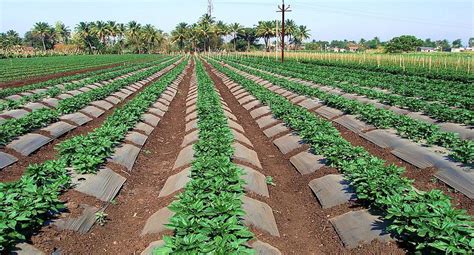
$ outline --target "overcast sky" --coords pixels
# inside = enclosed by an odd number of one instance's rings
[[[383,40],[387,40],[395,36],[406,34],[412,34],[422,38],[440,39],[445,38],[452,40],[461,38],[465,44],[469,37],[474,37],[474,0],[367,0],[363,1],[345,0],[302,0],[298,1],[286,0],[286,3],[291,5],[292,12],[287,17],[294,20],[298,24],[307,25],[311,30],[312,39],[320,40],[343,39],[359,40],[361,37],[370,39],[377,35]],[[207,0],[45,0],[0,0],[0,33],[12,28],[22,34],[31,28],[34,23],[40,21],[45,21],[51,24],[59,20],[72,28],[80,21],[113,20],[120,22],[127,22],[133,19],[143,24],[150,23],[167,32],[171,31],[176,24],[182,21],[190,23],[195,22],[201,15],[207,11]],[[276,10],[281,1],[263,0],[214,0],[214,9],[213,16],[226,22],[238,22],[246,26],[252,26],[260,20],[267,20],[279,18]]]

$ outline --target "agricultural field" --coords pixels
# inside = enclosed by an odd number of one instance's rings
[[[455,72],[431,72],[419,69],[401,69],[397,66],[330,61],[312,58],[291,57],[283,64],[265,55],[238,54],[142,55],[111,55],[34,58],[8,61],[9,66],[0,65],[0,128],[0,251],[22,254],[403,254],[472,254],[474,250],[474,94],[472,75]]]
[[[12,81],[21,80],[32,77],[36,77],[68,72],[70,74],[75,71],[79,71],[87,69],[110,67],[137,61],[141,61],[154,58],[154,55],[132,55],[110,55],[92,56],[88,55],[74,56],[46,57],[36,58],[26,58],[4,59],[0,59],[0,87],[6,83],[10,85]]]

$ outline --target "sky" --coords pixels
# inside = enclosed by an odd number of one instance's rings
[[[366,0],[362,1],[348,0],[286,0],[286,5],[290,4],[292,12],[287,14],[287,18],[293,19],[297,24],[306,25],[311,31],[311,39],[320,40],[347,39],[351,40],[368,39],[378,36],[383,40],[388,40],[393,37],[405,34],[412,34],[420,38],[443,39],[453,40],[460,37],[466,45],[468,38],[474,37],[474,0]],[[207,12],[207,0],[41,0],[0,0],[0,33],[12,29],[23,34],[31,28],[35,22],[44,21],[53,24],[57,21],[62,21],[71,28],[81,21],[112,20],[125,23],[131,20],[135,20],[143,24],[152,24],[166,32],[170,32],[178,22],[194,23],[202,14]],[[237,22],[245,26],[253,26],[260,20],[279,19],[281,14],[276,12],[277,6],[282,1],[268,0],[213,0],[213,16],[228,23]]]

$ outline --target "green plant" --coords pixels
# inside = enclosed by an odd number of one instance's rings
[[[164,236],[165,246],[155,250],[154,254],[252,254],[255,252],[247,247],[246,243],[253,238],[252,233],[242,224],[241,220],[244,215],[241,199],[244,193],[244,181],[241,177],[244,171],[231,162],[233,151],[232,144],[234,139],[221,106],[220,99],[215,91],[213,82],[204,70],[201,62],[196,63],[198,87],[197,107],[198,119],[199,140],[193,146],[195,152],[191,170],[191,178],[184,190],[168,208],[175,213],[167,226],[174,231],[174,236]]]
[[[108,219],[108,214],[103,211],[99,211],[95,213],[95,217],[96,221],[99,225],[104,226],[106,223]]]
[[[271,176],[266,176],[265,180],[268,185],[276,186],[276,185],[273,180],[273,177]]]

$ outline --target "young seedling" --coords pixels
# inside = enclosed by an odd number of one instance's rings
[[[96,220],[99,225],[104,226],[107,221],[107,218],[108,214],[107,214],[103,211],[98,211],[100,212],[96,212],[95,215]]]
[[[273,177],[271,176],[266,176],[266,183],[269,185],[276,186],[276,185],[273,180]]]

